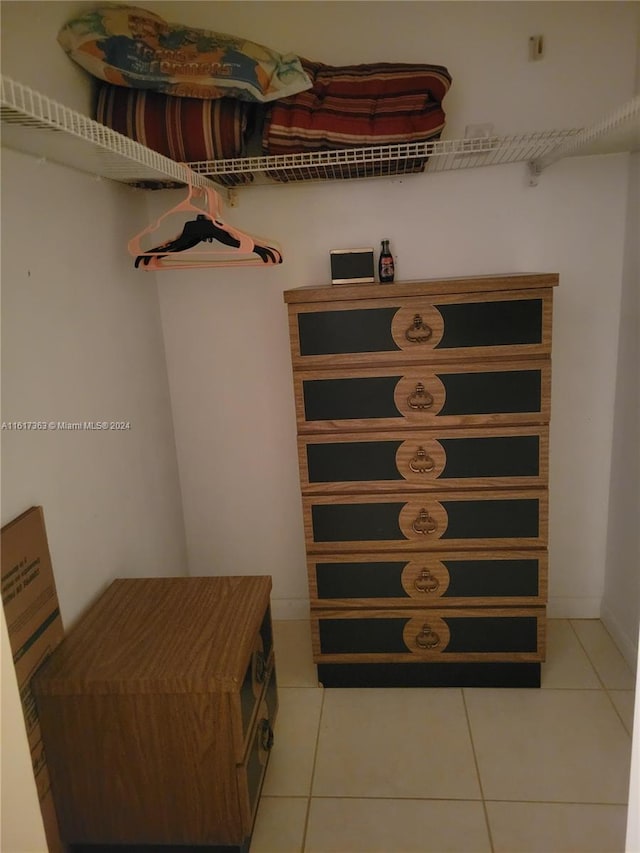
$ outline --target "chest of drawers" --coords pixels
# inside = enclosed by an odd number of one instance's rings
[[[247,851],[273,736],[278,703],[269,605],[270,577],[117,579],[65,639],[33,680],[62,839],[76,850],[155,850],[169,847]]]
[[[522,274],[341,287],[302,288],[284,293],[288,308],[314,654],[320,681],[327,686],[442,685],[537,686],[545,653],[545,608],[547,591],[548,483],[548,429],[550,414],[552,305],[556,274]]]

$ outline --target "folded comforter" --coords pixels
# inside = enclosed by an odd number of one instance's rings
[[[286,154],[425,141],[439,138],[445,123],[445,115],[441,103],[451,84],[451,76],[444,66],[406,63],[383,63],[335,67],[302,59],[303,68],[314,82],[311,89],[271,103],[263,133],[263,152],[267,155]]]

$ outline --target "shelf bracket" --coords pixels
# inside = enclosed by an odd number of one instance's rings
[[[532,160],[527,163],[529,178],[528,182],[529,186],[533,187],[538,185],[538,179],[542,172],[542,168],[538,162],[540,161]]]

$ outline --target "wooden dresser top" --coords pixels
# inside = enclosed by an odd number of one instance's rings
[[[386,284],[375,283],[346,285],[332,285],[316,287],[302,287],[284,292],[284,301],[288,303],[297,303],[401,297],[408,296],[426,296],[459,293],[486,292],[505,290],[539,289],[558,285],[559,277],[557,273],[516,273],[510,274],[426,279]]]
[[[124,693],[228,692],[238,690],[244,678],[246,667],[269,602],[271,578],[267,576],[241,577],[192,577],[116,579],[73,628],[38,673],[34,681],[35,695],[54,695]]]

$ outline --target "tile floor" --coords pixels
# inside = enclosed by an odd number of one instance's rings
[[[624,847],[635,678],[599,620],[551,620],[541,689],[323,689],[317,686],[308,622],[277,622],[274,626],[280,705],[273,749],[257,817],[250,853],[481,853],[622,853]]]

